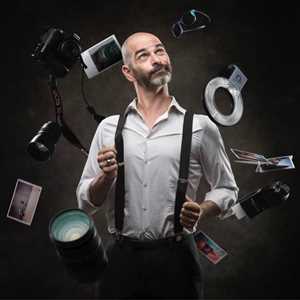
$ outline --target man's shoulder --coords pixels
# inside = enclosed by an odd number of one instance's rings
[[[215,125],[210,119],[208,116],[209,115],[199,114],[194,114],[193,123],[193,129],[205,129],[209,127],[210,128],[214,127]]]
[[[98,135],[102,135],[103,132],[107,132],[113,134],[115,131],[118,123],[119,117],[121,115],[117,114],[119,115],[112,115],[108,116],[100,122],[96,130],[95,134]]]
[[[117,125],[120,115],[121,114],[113,114],[115,115],[111,115],[102,120],[103,121],[99,124],[103,124],[104,126],[107,125]]]
[[[111,126],[115,126],[113,127],[117,126],[118,121],[120,116],[119,114],[114,114],[116,115],[111,115],[106,117],[106,118],[102,120],[98,126],[98,128],[102,129],[108,126],[108,127]]]

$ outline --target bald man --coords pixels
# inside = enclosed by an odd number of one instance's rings
[[[203,281],[198,252],[193,235],[200,221],[204,218],[215,216],[222,217],[231,205],[236,202],[238,190],[224,146],[223,141],[217,127],[205,115],[194,115],[192,120],[191,147],[188,170],[187,189],[181,206],[176,193],[180,166],[181,143],[183,138],[183,126],[186,110],[180,106],[174,97],[169,94],[168,85],[172,77],[172,66],[165,47],[158,37],[149,33],[135,33],[127,38],[122,46],[123,63],[122,72],[126,79],[133,84],[137,96],[128,106],[123,116],[115,115],[108,117],[99,124],[91,145],[87,161],[77,188],[79,207],[92,214],[103,208],[106,214],[108,230],[112,237],[112,241],[107,248],[109,263],[100,283],[99,298],[187,298],[200,299],[203,294]],[[206,178],[211,187],[204,199],[196,199],[196,193],[202,175]],[[179,206],[178,221],[179,226],[175,231],[176,215]],[[117,148],[117,136],[123,140]],[[117,126],[120,126],[122,134],[118,136]],[[119,162],[122,151],[125,160]]]

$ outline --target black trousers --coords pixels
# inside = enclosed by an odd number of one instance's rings
[[[199,255],[193,235],[185,235],[180,242],[173,239],[166,239],[150,242],[137,242],[126,240],[115,240],[108,246],[107,251],[109,262],[107,267],[103,274],[102,279],[99,284],[98,295],[100,299],[178,299],[203,299],[203,281],[201,269],[199,261]]]

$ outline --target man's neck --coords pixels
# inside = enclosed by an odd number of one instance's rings
[[[136,87],[137,97],[137,108],[146,118],[149,117],[157,117],[157,116],[162,114],[166,111],[169,106],[171,102],[171,97],[168,92],[168,87],[169,86],[165,85],[164,86],[151,90],[138,87]]]

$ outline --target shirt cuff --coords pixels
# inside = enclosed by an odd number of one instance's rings
[[[91,215],[96,213],[100,208],[100,207],[95,206],[90,200],[90,196],[89,189],[91,184],[94,179],[95,178],[89,178],[91,179],[86,179],[83,181],[81,183],[77,190],[77,194],[78,204],[79,208],[82,209]]]
[[[211,201],[215,203],[220,208],[221,212],[218,216],[221,220],[222,219],[226,218],[233,214],[231,208],[237,201],[237,191],[224,188],[216,188],[206,193],[204,201],[210,200]]]

